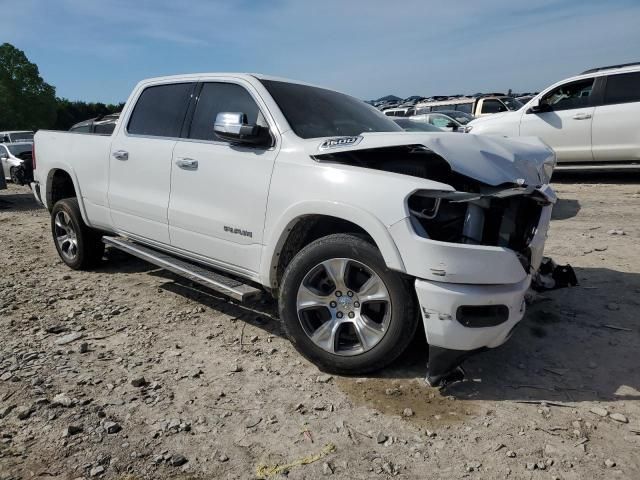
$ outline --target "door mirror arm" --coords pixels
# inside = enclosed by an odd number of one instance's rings
[[[528,114],[536,114],[549,112],[553,111],[553,109],[551,105],[547,104],[539,104],[531,107],[525,112]]]

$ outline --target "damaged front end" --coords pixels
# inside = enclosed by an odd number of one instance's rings
[[[434,186],[411,191],[406,198],[406,217],[388,227],[404,262],[406,273],[413,277],[430,351],[427,380],[433,386],[460,379],[460,365],[469,355],[504,343],[525,313],[524,296],[541,261],[555,194],[548,184],[555,162],[554,153],[540,141],[514,142],[503,139],[476,139],[438,138],[419,144],[386,146],[367,149],[363,141],[360,148],[313,156],[318,160],[376,169],[430,180]]]

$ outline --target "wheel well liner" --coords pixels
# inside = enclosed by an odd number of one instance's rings
[[[351,233],[359,236],[377,246],[372,237],[361,227],[352,222],[340,218],[327,215],[315,215],[307,215],[297,218],[287,229],[287,236],[282,246],[277,252],[272,267],[276,270],[275,274],[272,278],[271,286],[273,290],[277,290],[279,286],[286,267],[299,251],[312,242],[322,237],[337,233]]]
[[[77,196],[71,175],[63,169],[52,169],[47,176],[47,189],[46,187],[47,204],[49,211],[51,211],[56,202],[62,199],[75,197]]]

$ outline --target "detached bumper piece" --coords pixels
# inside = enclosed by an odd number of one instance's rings
[[[481,352],[484,348],[471,351],[461,351],[448,349],[434,346],[429,346],[429,357],[427,374],[425,379],[429,386],[434,387],[445,387],[450,384],[464,380],[465,373],[461,366],[462,362],[473,354]]]

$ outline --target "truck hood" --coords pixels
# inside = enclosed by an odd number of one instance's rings
[[[450,166],[453,171],[492,186],[512,184],[540,185],[549,183],[556,162],[554,151],[536,137],[504,138],[454,133],[389,132],[365,133],[358,136],[348,137],[331,137],[307,140],[305,147],[308,154],[313,157],[344,152],[353,152],[399,146],[422,145],[444,159]]]

